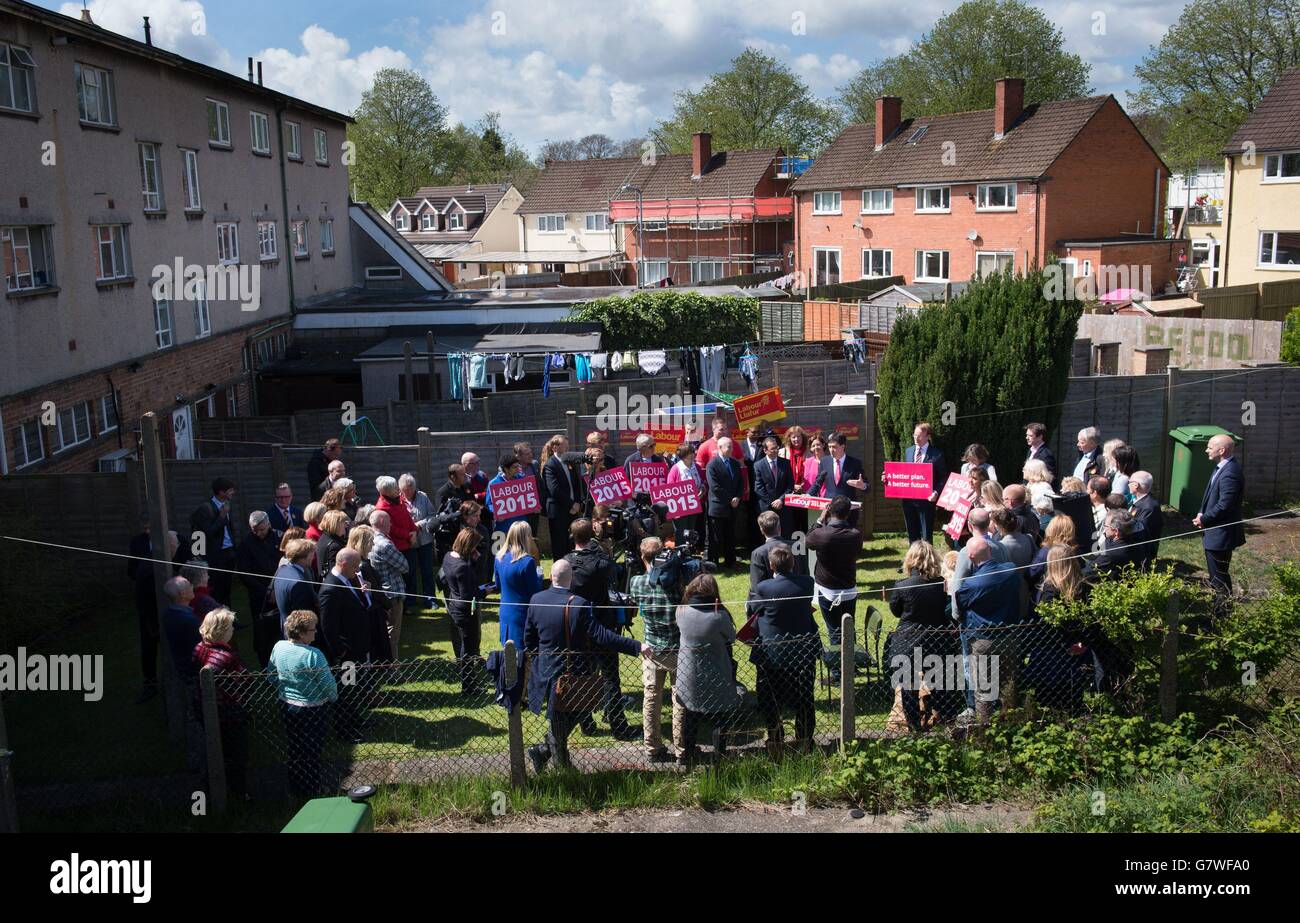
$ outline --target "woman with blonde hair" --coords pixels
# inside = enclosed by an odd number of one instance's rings
[[[317,615],[309,610],[294,610],[284,620],[285,639],[274,645],[268,667],[271,681],[276,685],[287,737],[287,765],[290,787],[295,797],[304,800],[317,796],[320,789],[320,758],[329,724],[331,707],[338,699],[337,684],[323,652],[313,645],[318,627]]]
[[[1049,495],[1052,491],[1051,487],[1052,473],[1041,459],[1031,459],[1024,464],[1022,474],[1030,496],[1030,506],[1034,505],[1040,497]]]
[[[1065,547],[1073,554],[1078,552],[1077,531],[1073,520],[1067,516],[1057,516],[1052,519],[1044,533],[1043,541],[1026,573],[1032,588],[1038,588],[1043,578],[1048,554],[1052,547]]]
[[[981,485],[978,505],[991,512],[1004,507],[1002,486],[995,480],[990,479]]]
[[[918,735],[923,729],[921,717],[919,675],[922,671],[922,663],[916,662],[918,650],[931,653],[944,650],[944,641],[951,626],[947,611],[948,599],[942,578],[942,563],[932,543],[919,540],[910,545],[903,561],[904,578],[896,583],[889,595],[890,610],[900,621],[891,636],[889,648],[891,665],[898,666],[893,670],[896,689],[900,689],[902,708],[909,731]]]
[[[1043,582],[1037,593],[1036,604],[1040,605],[1058,599],[1070,602],[1085,602],[1090,593],[1091,586],[1083,576],[1078,557],[1072,548],[1062,545],[1056,545],[1051,548],[1047,555]]]
[[[329,573],[334,564],[338,551],[345,547],[346,535],[350,521],[347,513],[340,509],[329,509],[320,520],[321,536],[316,545],[316,573],[323,576]]]
[[[500,643],[503,647],[507,641],[514,640],[517,650],[523,650],[525,620],[530,599],[543,588],[538,558],[534,557],[532,529],[527,520],[517,520],[510,526],[505,543],[497,557],[496,569],[497,581],[500,587],[499,628]]]
[[[216,675],[216,700],[227,783],[235,797],[247,798],[247,772],[249,749],[249,717],[248,705],[253,693],[253,680],[244,664],[231,645],[236,619],[233,610],[223,607],[207,612],[199,629],[201,640],[192,653],[196,671],[211,667]]]
[[[322,517],[328,510],[324,503],[315,501],[304,507],[303,518],[307,524],[305,537],[313,541],[318,540],[321,534],[319,524]]]
[[[447,591],[446,599],[447,609],[452,625],[453,652],[458,665],[463,694],[468,695],[476,691],[478,678],[482,675],[477,669],[481,637],[480,619],[475,602],[486,598],[488,587],[479,583],[478,574],[474,559],[481,537],[476,528],[465,527],[457,534],[451,549],[444,557],[441,568]]]

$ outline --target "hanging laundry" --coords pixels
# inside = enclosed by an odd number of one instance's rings
[[[613,371],[619,371],[623,368],[622,354],[616,351],[610,354],[610,366]]]
[[[590,356],[590,364],[592,369],[606,369],[608,366],[608,353],[595,353]]]
[[[758,390],[757,383],[757,374],[759,358],[746,349],[744,353],[739,357],[739,370],[742,377],[749,386],[752,394]]]
[[[698,393],[700,380],[699,369],[699,354],[697,350],[683,347],[679,349],[679,363],[683,370],[683,386],[687,394],[693,395]]]
[[[462,357],[458,354],[449,354],[447,357],[448,369],[448,378],[452,399],[462,399],[462,380],[461,371]]]
[[[471,388],[486,388],[490,387],[487,370],[488,356],[474,352],[469,358],[469,383]]]
[[[705,391],[717,392],[722,390],[725,367],[725,346],[706,346],[699,349],[701,388]]]
[[[651,376],[657,375],[665,366],[667,361],[666,352],[662,350],[644,350],[639,353],[638,365],[642,371]]]
[[[624,367],[629,369],[637,364],[637,358],[635,352],[631,351],[625,351],[622,355],[622,363]]]
[[[468,411],[472,410],[472,392],[470,384],[470,356],[466,355],[460,365],[462,398],[462,406],[464,410]]]
[[[576,377],[579,382],[588,382],[592,380],[591,356],[584,354],[576,354],[575,359]]]
[[[852,365],[855,372],[861,372],[862,366],[867,360],[865,338],[855,338],[844,342],[844,351],[845,359]]]

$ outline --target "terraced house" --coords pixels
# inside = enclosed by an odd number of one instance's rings
[[[979,273],[1041,265],[1054,253],[1074,276],[1099,274],[1104,266],[1147,267],[1157,292],[1172,278],[1180,244],[1157,237],[1168,170],[1112,95],[1024,105],[1025,83],[1016,77],[997,80],[995,109],[903,119],[901,98],[878,98],[874,123],[850,125],[794,184],[797,264],[811,286],[898,274],[908,283],[964,281]]]
[[[137,448],[132,424],[146,411],[157,411],[164,424],[166,453],[186,458],[200,450],[192,437],[196,419],[256,413],[256,370],[285,352],[294,304],[348,287],[352,279],[347,173],[341,154],[348,117],[262,86],[250,58],[247,80],[153,46],[146,19],[139,41],[99,28],[85,11],[78,20],[17,0],[0,0],[0,242],[4,279],[0,297],[0,473],[111,470]],[[153,284],[168,276],[177,283],[170,288]]]
[[[499,257],[503,251],[513,250],[516,242],[515,210],[523,199],[517,189],[509,183],[457,186],[422,187],[411,196],[397,198],[386,214],[388,221],[449,281],[471,279],[497,271],[511,271]]]

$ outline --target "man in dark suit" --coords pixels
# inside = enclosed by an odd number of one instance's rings
[[[266,512],[255,511],[249,515],[249,531],[242,539],[236,553],[236,559],[239,578],[246,590],[252,618],[254,643],[259,662],[265,664],[276,641],[280,639],[278,635],[278,613],[268,604],[268,590],[281,558],[279,533],[274,530]]]
[[[1004,490],[1003,495],[1004,507],[1019,521],[1019,532],[1031,538],[1036,546],[1041,543],[1041,525],[1038,515],[1030,506],[1028,500],[1028,491],[1023,485],[1014,483],[1008,485]]]
[[[847,455],[847,439],[840,432],[832,432],[827,439],[829,454],[822,459],[817,477],[810,494],[814,496],[824,496],[828,498],[843,496],[856,501],[858,491],[868,489],[864,479],[862,463],[857,459]],[[825,493],[821,493],[824,485]]]
[[[772,577],[769,560],[770,553],[774,548],[781,547],[790,548],[793,542],[782,537],[780,517],[774,511],[768,510],[757,517],[757,524],[766,541],[751,553],[750,564],[750,589],[754,589],[758,584]]]
[[[784,506],[784,497],[795,490],[795,479],[789,460],[779,456],[781,442],[775,435],[768,435],[763,442],[764,454],[752,465],[752,478],[755,520],[768,511],[776,513],[779,518],[780,535],[790,535],[791,529],[789,512]],[[759,528],[761,540],[766,539]]]
[[[231,515],[231,503],[237,486],[229,478],[219,477],[212,482],[212,496],[193,512],[190,519],[191,537],[193,532],[203,532],[205,539],[205,553],[197,556],[206,558],[209,567],[211,592],[214,598],[224,606],[229,606],[237,543],[236,532]]]
[[[558,561],[572,550],[569,533],[572,522],[581,511],[578,483],[573,471],[561,457],[570,450],[567,437],[556,436],[550,441],[551,453],[541,471],[545,495],[545,513],[548,521],[552,561]]]
[[[935,504],[949,473],[942,451],[931,444],[932,427],[926,422],[920,422],[914,428],[912,445],[905,449],[899,461],[906,463],[928,463],[932,465],[932,493],[928,499],[902,499],[902,508],[907,530],[909,543],[919,540],[930,542],[932,537]]]
[[[736,562],[736,544],[735,525],[738,509],[743,495],[744,477],[741,467],[742,463],[732,457],[733,446],[730,438],[725,436],[718,440],[718,452],[709,462],[706,469],[709,537],[708,548],[709,559],[723,568],[734,566]]]
[[[1072,472],[1061,472],[1062,476],[1069,473],[1087,483],[1093,477],[1106,475],[1106,467],[1102,454],[1102,445],[1100,432],[1096,427],[1090,426],[1078,431],[1076,445],[1079,452],[1079,458]]]
[[[806,750],[811,743],[814,730],[814,682],[816,661],[822,646],[812,614],[811,597],[815,591],[812,578],[793,574],[794,556],[788,547],[777,547],[770,552],[768,563],[773,576],[757,585],[752,591],[746,610],[752,616],[757,614],[757,640],[751,652],[751,661],[756,665],[758,702],[765,719],[769,752],[775,753],[783,743],[782,705],[794,712],[796,747]]]
[[[1026,425],[1025,434],[1028,449],[1025,461],[1036,460],[1042,461],[1051,472],[1053,485],[1059,484],[1059,474],[1057,470],[1057,461],[1053,453],[1046,443],[1047,428],[1043,423],[1034,422]]]
[[[128,563],[128,574],[132,577],[135,587],[135,600],[139,622],[141,663],[144,685],[136,704],[147,702],[157,695],[157,656],[160,634],[154,566],[152,559],[154,555],[149,526],[146,521],[144,532],[132,538],[130,549],[132,559]],[[167,541],[167,558],[175,565],[183,564],[188,555],[179,551],[179,539],[176,532],[169,530]]]
[[[533,657],[528,675],[528,705],[537,715],[545,702],[550,724],[544,743],[529,747],[528,754],[536,773],[540,773],[553,756],[560,767],[569,766],[567,739],[572,730],[589,711],[562,712],[555,709],[555,686],[557,678],[569,668],[578,675],[597,672],[597,659],[602,654],[649,655],[651,648],[629,636],[621,635],[601,625],[593,615],[591,602],[570,592],[573,575],[572,564],[561,558],[552,565],[552,586],[531,597],[526,616],[524,648]],[[564,657],[562,651],[590,651],[601,653]],[[592,710],[599,704],[592,701]]]
[[[1131,510],[1135,521],[1134,541],[1141,543],[1143,566],[1148,567],[1153,564],[1158,554],[1159,542],[1163,532],[1163,515],[1159,503],[1150,493],[1154,477],[1147,471],[1137,471],[1130,478],[1130,487],[1135,499]]]
[[[271,524],[272,529],[281,534],[292,527],[307,528],[301,509],[293,504],[293,493],[288,483],[282,483],[276,487],[274,504],[266,509],[265,512]]]
[[[1244,494],[1244,477],[1239,463],[1234,457],[1235,443],[1231,436],[1218,433],[1207,442],[1206,455],[1217,466],[1206,488],[1200,510],[1192,523],[1198,528],[1204,529],[1203,544],[1210,583],[1218,597],[1231,597],[1232,585],[1229,569],[1233,551],[1245,543],[1244,527],[1242,523],[1242,505]]]
[[[636,440],[636,450],[627,456],[624,463],[625,472],[631,477],[630,465],[635,462],[649,463],[654,462],[667,463],[663,457],[654,451],[654,439],[649,434],[641,433]]]
[[[350,663],[359,666],[369,662],[371,646],[370,591],[359,577],[362,559],[359,551],[346,547],[338,551],[333,568],[323,579],[319,593],[320,628],[316,640],[332,666],[337,667]],[[364,718],[360,704],[361,682],[340,684],[336,728],[340,737],[356,741]],[[359,672],[357,679],[361,680],[369,674]]]
[[[326,488],[322,486],[328,475],[328,467],[331,462],[340,459],[342,452],[342,448],[340,440],[336,438],[326,440],[322,449],[312,455],[308,463],[307,472],[307,482],[311,489],[313,501],[319,501]]]
[[[277,570],[273,577],[273,590],[279,616],[279,639],[285,638],[284,629],[285,620],[291,612],[302,609],[316,612],[318,608],[317,595],[310,570],[311,563],[315,556],[315,542],[305,538],[291,541],[285,551],[288,562]]]
[[[1093,569],[1099,576],[1110,577],[1120,576],[1124,569],[1130,565],[1136,568],[1142,568],[1144,547],[1132,543],[1135,527],[1132,515],[1126,511],[1113,511],[1108,514],[1104,528],[1105,540],[1104,551],[1093,560]]]

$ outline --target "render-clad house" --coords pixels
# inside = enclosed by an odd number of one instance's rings
[[[1226,250],[1223,260],[1223,286],[1300,279],[1300,68],[1284,73],[1225,146],[1226,203],[1224,223]]]
[[[1178,244],[1156,237],[1162,217],[1167,168],[1112,95],[1024,105],[1024,81],[1012,77],[997,81],[995,109],[903,120],[901,98],[878,98],[874,123],[849,125],[795,183],[797,263],[811,286],[897,274],[909,283],[964,281],[979,273],[1044,264],[1052,253],[1075,275],[1099,275],[1104,261],[1150,267],[1153,288],[1160,292],[1172,277]]]
[[[1169,236],[1183,238],[1190,242],[1187,266],[1199,274],[1198,287],[1214,287],[1222,284],[1222,254],[1225,244],[1223,230],[1225,183],[1223,163],[1202,163],[1190,170],[1170,176],[1167,198],[1167,232]]]
[[[159,413],[166,452],[183,458],[202,453],[193,436],[196,420],[258,413],[257,371],[286,351],[294,304],[350,286],[352,273],[347,172],[341,157],[348,117],[262,86],[250,60],[247,80],[155,47],[144,23],[139,41],[74,18],[18,0],[0,0],[0,251],[5,279],[0,294],[0,473],[112,469],[137,449],[136,422],[147,410]]]
[[[471,279],[497,271],[511,272],[502,260],[486,258],[514,249],[517,237],[515,212],[523,198],[512,184],[502,183],[481,185],[422,187],[413,196],[399,198],[389,209],[386,215],[390,223],[428,259],[450,281]]]

